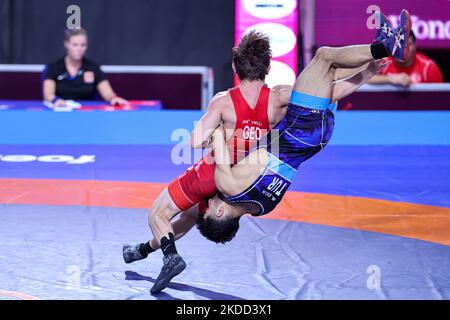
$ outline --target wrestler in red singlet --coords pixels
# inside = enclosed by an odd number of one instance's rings
[[[245,153],[269,130],[268,107],[270,90],[267,86],[262,86],[256,106],[252,109],[247,103],[238,87],[233,88],[228,90],[233,103],[236,117],[236,125],[232,136],[228,143],[230,154],[234,163],[245,157]],[[212,196],[216,193],[214,178],[215,163],[212,155],[209,153],[199,161],[182,174],[176,178],[169,184],[168,189],[171,198],[180,210],[185,210],[202,201]]]

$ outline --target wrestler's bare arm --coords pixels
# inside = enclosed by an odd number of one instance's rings
[[[272,88],[272,92],[273,102],[269,106],[269,112],[268,116],[269,118],[270,128],[272,128],[281,121],[284,117],[286,113],[292,90],[292,86],[286,85],[279,85]]]
[[[280,108],[286,107],[290,101],[290,97],[292,92],[293,86],[289,85],[280,85],[273,87],[274,94],[276,98],[277,104]]]
[[[213,133],[212,137],[213,141],[214,157],[216,166],[215,171],[215,175],[214,177],[217,190],[225,194],[229,194],[233,192],[237,187],[239,182],[233,177],[233,173],[231,167],[231,162],[229,153],[228,149],[226,145],[224,128],[220,125]]]
[[[265,166],[267,157],[259,157],[259,152],[251,152],[248,156],[232,167],[228,150],[225,139],[225,134],[221,125],[213,132],[213,146],[215,154],[215,161],[216,165],[214,178],[217,190],[227,196],[235,195],[245,190],[257,177]]]
[[[213,132],[222,121],[222,112],[224,103],[222,98],[228,93],[224,92],[218,92],[210,102],[207,108],[206,112],[196,125],[191,135],[191,148],[204,148],[208,146],[210,138]]]

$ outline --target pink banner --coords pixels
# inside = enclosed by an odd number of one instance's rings
[[[368,22],[369,16],[373,13],[367,13],[368,7],[372,5],[378,6],[384,14],[391,18],[393,24],[397,24],[396,18],[400,13],[403,8],[408,10],[412,16],[413,30],[417,38],[417,46],[424,48],[450,48],[450,0],[421,0],[417,1],[407,0],[373,1],[374,0],[316,0],[315,17],[315,42],[316,46],[327,45],[336,46],[352,44],[367,43],[372,41],[376,31],[368,28]]]
[[[250,30],[255,29],[269,35],[273,57],[271,65],[271,70],[265,82],[271,87],[280,84],[293,84],[297,75],[298,27],[298,11],[297,0],[236,0],[236,15],[235,38],[235,44],[238,45],[240,37]]]

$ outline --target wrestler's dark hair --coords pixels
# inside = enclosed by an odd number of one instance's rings
[[[196,223],[197,227],[202,235],[208,239],[215,242],[224,244],[229,241],[231,241],[234,237],[239,228],[239,221],[240,217],[228,217],[219,219],[215,219],[210,217],[199,216]]]
[[[250,31],[241,38],[238,46],[233,48],[232,52],[233,62],[237,73],[240,80],[247,80],[251,81],[258,80],[264,80],[269,66],[272,55],[268,36],[262,33],[255,31]]]

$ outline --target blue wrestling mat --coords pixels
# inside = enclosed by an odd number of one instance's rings
[[[296,218],[288,220],[270,214],[265,218],[243,217],[237,237],[227,245],[218,245],[206,240],[194,229],[176,244],[188,267],[162,293],[152,296],[149,291],[162,265],[162,255],[159,251],[151,254],[148,259],[128,265],[123,262],[121,251],[123,242],[136,243],[149,239],[151,234],[147,225],[146,207],[154,198],[150,192],[145,203],[137,208],[129,202],[105,206],[95,199],[96,194],[109,192],[107,188],[99,190],[84,184],[80,202],[70,204],[76,193],[70,189],[81,183],[118,183],[116,197],[127,192],[128,183],[164,185],[187,168],[189,164],[175,165],[170,162],[171,145],[110,146],[104,145],[53,146],[2,145],[0,149],[0,176],[1,216],[0,233],[1,251],[0,299],[201,299],[450,299],[450,234],[436,228],[435,218],[444,228],[450,224],[450,146],[329,146],[302,167],[289,192],[291,197],[326,194],[337,199],[318,200],[319,213],[314,213],[314,206],[308,207]],[[382,200],[387,209],[390,204],[405,204],[383,215],[383,207],[373,221],[364,207],[353,200],[361,201]],[[344,227],[338,220],[315,222],[338,202],[349,219]],[[395,223],[405,224],[410,222],[417,232],[407,237],[399,235],[403,232],[389,226]],[[434,214],[419,225],[414,225],[416,210],[426,210]],[[366,231],[373,222],[381,219],[379,232]],[[71,193],[67,203],[61,205],[58,199]],[[434,233],[441,234],[432,241],[426,236]],[[59,191],[47,192],[49,185]],[[52,181],[48,186],[41,181]]]

